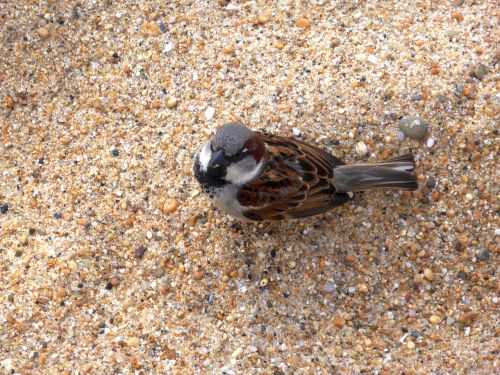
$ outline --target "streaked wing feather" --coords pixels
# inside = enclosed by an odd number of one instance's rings
[[[323,213],[349,200],[349,196],[345,194],[337,194],[334,187],[328,180],[333,177],[333,168],[344,163],[326,152],[318,148],[293,139],[260,133],[261,140],[267,144],[265,167],[260,175],[241,189],[238,195],[238,200],[242,205],[250,208],[246,216],[252,220],[281,220],[287,218],[301,218]]]

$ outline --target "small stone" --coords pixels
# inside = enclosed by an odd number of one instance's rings
[[[434,188],[436,185],[436,181],[434,177],[433,176],[429,176],[426,178],[425,185],[426,187],[430,189]]]
[[[114,147],[111,151],[111,155],[115,157],[119,156],[119,150],[115,148]]]
[[[257,19],[258,23],[263,25],[264,24],[268,23],[271,19],[272,14],[271,13],[269,10],[265,10],[264,12],[260,13],[257,17]]]
[[[213,107],[207,107],[205,111],[205,117],[207,121],[211,121],[214,116],[215,112],[215,108]]]
[[[139,339],[136,337],[132,337],[128,339],[126,343],[128,347],[135,347],[139,345]]]
[[[451,5],[454,7],[458,7],[462,5],[463,4],[465,0],[453,0]]]
[[[296,21],[296,25],[301,28],[307,29],[311,27],[311,23],[307,18],[303,17],[301,17]]]
[[[8,96],[5,103],[5,107],[8,109],[13,109],[14,107],[14,101],[12,97],[13,96]]]
[[[243,348],[239,347],[237,349],[232,352],[231,357],[235,359],[237,359],[241,358],[241,357],[243,353]]]
[[[331,42],[332,49],[333,48],[337,47],[339,46],[341,42],[339,38],[333,38]]]
[[[5,203],[0,206],[0,212],[1,214],[5,214],[7,213],[9,209],[9,205],[6,203]]]
[[[396,137],[398,141],[403,141],[405,138],[405,134],[401,131],[398,132]]]
[[[434,277],[432,270],[428,269],[430,268],[425,268],[423,273],[426,280],[427,279],[429,281],[433,281]]]
[[[365,143],[363,142],[358,142],[355,147],[356,154],[357,153],[359,156],[363,156],[367,154],[368,153],[368,149]]]
[[[428,123],[424,120],[417,116],[405,116],[400,120],[399,124],[399,128],[404,134],[406,136],[410,138],[418,140],[422,138],[427,133]]]
[[[433,148],[436,142],[435,139],[431,138],[429,138],[426,143],[426,146],[429,148]]]
[[[358,287],[360,293],[367,293],[369,289],[368,288],[366,284],[359,284]]]
[[[472,324],[480,315],[479,313],[471,311],[465,313],[458,318],[458,322],[459,322],[464,325],[468,326]]]
[[[487,74],[489,70],[488,67],[482,64],[479,64],[475,67],[474,72],[474,76],[479,80],[483,80]]]
[[[479,254],[478,257],[478,259],[482,261],[486,261],[489,260],[490,256],[490,254],[488,250],[486,249],[482,249]]]
[[[162,211],[167,214],[168,214],[172,213],[176,211],[179,205],[178,201],[176,199],[170,198],[164,202],[164,203],[162,207]]]
[[[204,272],[198,270],[193,273],[193,279],[198,281],[204,278]]]
[[[157,278],[161,278],[165,273],[165,269],[164,267],[161,267],[157,268],[154,272],[154,276]]]
[[[429,322],[434,325],[439,324],[441,321],[441,317],[437,315],[433,315],[429,318]]]
[[[469,193],[468,192],[465,196],[465,198],[467,201],[471,201],[473,199],[473,195]]]
[[[113,286],[118,286],[120,283],[120,279],[119,279],[116,277],[112,277],[110,280],[110,284]]]
[[[78,265],[74,260],[70,260],[68,264],[68,268],[72,271],[74,272],[77,271],[78,267]]]
[[[49,30],[46,28],[42,27],[37,30],[37,34],[43,39],[46,39],[49,35]]]
[[[296,128],[295,129],[294,127],[293,132],[294,137],[300,137],[301,135],[302,134],[300,129]]]
[[[333,156],[340,159],[344,157],[344,152],[341,150],[334,150],[332,153]]]
[[[367,60],[369,63],[374,64],[374,65],[378,63],[378,61],[376,57],[376,56],[370,54],[369,56],[368,54]]]
[[[135,258],[139,259],[143,257],[146,251],[146,248],[142,246],[141,246],[137,248],[136,247],[135,254]]]
[[[334,326],[338,329],[341,329],[346,323],[346,319],[338,315],[336,317],[335,315],[333,322]]]
[[[227,45],[223,47],[222,52],[223,54],[228,55],[232,54],[236,49],[233,45]]]
[[[407,348],[411,350],[415,348],[415,343],[412,341],[408,341],[407,345],[406,343]]]
[[[437,202],[438,200],[439,202],[440,198],[441,195],[439,191],[434,191],[432,194],[432,199]]]
[[[167,108],[171,109],[175,107],[176,107],[177,103],[177,99],[174,97],[170,97],[167,102]]]

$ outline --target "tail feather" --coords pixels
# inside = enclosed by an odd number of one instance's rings
[[[333,183],[339,193],[373,190],[386,189],[416,190],[418,187],[416,176],[410,172],[416,167],[412,154],[406,154],[389,160],[375,164],[367,164],[343,165],[335,168],[334,173]]]

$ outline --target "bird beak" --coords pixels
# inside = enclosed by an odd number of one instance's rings
[[[216,169],[214,168],[219,168],[224,159],[224,154],[222,150],[217,150],[219,151],[214,152],[209,162],[209,168]]]

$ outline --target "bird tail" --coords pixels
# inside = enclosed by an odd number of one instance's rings
[[[386,189],[415,190],[418,188],[417,179],[414,173],[410,172],[415,168],[415,164],[412,153],[408,153],[386,161],[375,164],[367,164],[345,165],[339,166],[334,169],[333,183],[339,193],[343,193],[361,191]]]

